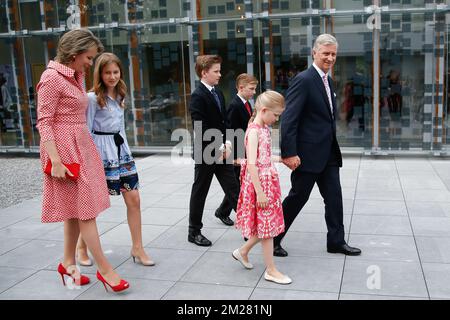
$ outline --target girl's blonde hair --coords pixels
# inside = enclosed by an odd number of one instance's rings
[[[70,64],[74,59],[74,57],[87,51],[92,47],[96,47],[98,53],[103,53],[104,48],[101,42],[90,30],[81,28],[82,29],[76,29],[69,31],[63,35],[60,39],[58,43],[57,50],[57,54],[55,60],[60,63],[66,65]]]
[[[97,101],[98,105],[102,108],[106,106],[106,95],[105,95],[107,88],[102,79],[102,73],[104,67],[111,63],[115,63],[119,67],[120,71],[120,79],[115,88],[116,94],[120,95],[120,105],[123,109],[125,107],[124,100],[127,93],[127,87],[123,79],[123,69],[122,64],[120,60],[116,55],[112,53],[107,52],[100,55],[96,60],[94,70],[94,77],[93,86],[90,91],[94,92],[97,97]]]
[[[255,105],[254,111],[251,118],[250,117],[249,123],[253,122],[256,116],[257,112],[261,110],[264,107],[272,111],[282,108],[284,110],[285,105],[285,101],[284,96],[279,93],[275,91],[271,90],[266,90],[266,91],[259,95],[256,100]]]

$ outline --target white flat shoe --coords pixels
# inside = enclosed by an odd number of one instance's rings
[[[245,262],[243,259],[243,258],[240,253],[239,249],[235,249],[232,254],[233,258],[241,263],[244,267],[244,268],[249,269],[253,269],[253,265],[249,262]]]
[[[292,283],[292,281],[289,277],[285,275],[281,278],[277,278],[270,275],[266,272],[265,271],[264,276],[265,280],[274,282],[278,284],[288,284]]]

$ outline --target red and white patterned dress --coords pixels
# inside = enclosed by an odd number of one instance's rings
[[[241,229],[244,237],[249,238],[256,236],[261,239],[272,238],[283,232],[285,228],[283,214],[281,198],[281,191],[278,173],[271,160],[271,140],[270,131],[267,126],[262,127],[255,123],[250,123],[247,129],[245,137],[245,145],[247,149],[248,137],[250,130],[254,129],[258,130],[258,144],[256,164],[259,178],[262,188],[268,200],[268,206],[263,209],[257,206],[257,198],[254,186],[251,180],[250,172],[248,171],[246,159],[242,162],[240,178],[241,180],[241,186],[236,214],[236,228]]]
[[[69,219],[89,220],[97,217],[99,213],[110,207],[110,202],[101,158],[91,137],[86,124],[86,109],[88,105],[88,99],[83,85],[84,75],[76,73],[73,69],[54,61],[50,61],[37,86],[38,101],[37,108],[37,125],[40,135],[40,156],[43,169],[50,158],[45,150],[43,143],[50,140],[54,140],[59,155],[63,163],[80,163],[80,174],[76,182],[68,179],[57,179],[44,174],[42,208],[42,223],[59,222]]]

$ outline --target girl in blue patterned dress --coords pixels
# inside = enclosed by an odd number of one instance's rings
[[[118,195],[122,194],[127,208],[127,215],[133,246],[131,250],[133,261],[137,261],[146,266],[151,266],[155,264],[148,256],[143,247],[142,237],[139,183],[136,167],[126,138],[124,120],[124,104],[127,88],[123,80],[122,64],[117,56],[111,53],[103,53],[96,60],[94,72],[94,86],[88,94],[89,104],[87,111],[87,123],[93,139],[102,158],[109,192],[110,195]],[[85,242],[80,238],[78,244],[78,260],[81,265],[91,265]]]

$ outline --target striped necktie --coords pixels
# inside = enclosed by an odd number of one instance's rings
[[[333,111],[333,107],[331,95],[331,91],[329,86],[327,74],[322,77],[326,91],[327,94],[332,116],[334,119]]]

